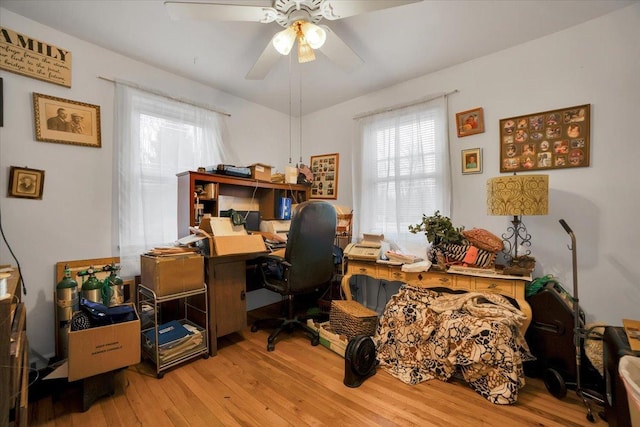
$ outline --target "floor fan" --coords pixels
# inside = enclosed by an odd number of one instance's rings
[[[366,379],[375,374],[377,363],[375,345],[371,337],[364,335],[359,335],[350,339],[345,350],[345,369],[344,384],[349,387],[355,388],[360,386]]]

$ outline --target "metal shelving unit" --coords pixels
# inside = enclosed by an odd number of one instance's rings
[[[206,359],[209,355],[208,306],[207,287],[204,283],[202,288],[169,295],[159,296],[152,290],[140,284],[138,290],[137,306],[141,319],[141,341],[143,354],[147,356],[155,365],[157,378],[162,378],[166,370],[177,365],[200,356]],[[163,354],[162,345],[158,346],[158,327],[167,320],[177,320],[184,325],[195,328],[202,338],[201,342],[192,345],[182,342],[184,350],[172,351],[166,351],[172,354]],[[179,301],[179,319],[162,319],[162,304],[172,301]],[[148,340],[150,333],[156,337],[153,341]]]

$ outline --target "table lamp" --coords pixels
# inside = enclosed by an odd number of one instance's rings
[[[503,252],[507,261],[512,265],[518,262],[520,258],[534,259],[529,257],[531,251],[527,249],[531,244],[531,236],[522,222],[522,215],[548,215],[548,175],[514,175],[491,178],[487,181],[487,214],[492,215],[498,215],[513,216],[512,222],[513,226],[508,228],[506,233],[502,235],[504,246]]]

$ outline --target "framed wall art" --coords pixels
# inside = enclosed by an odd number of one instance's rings
[[[590,104],[508,118],[500,120],[500,172],[514,172],[532,170],[558,169],[590,166]]]
[[[36,140],[41,141],[101,148],[100,122],[100,106],[39,94],[33,92],[34,115]]]
[[[313,178],[310,197],[313,199],[337,199],[338,183],[339,157],[339,153],[334,153],[315,156],[311,156],[310,166]]]
[[[484,127],[483,108],[477,108],[461,112],[456,114],[456,124],[458,137],[462,137],[485,132],[484,131]]]
[[[475,148],[469,149],[462,150],[462,173],[465,174],[482,173],[482,155],[481,148]]]
[[[41,170],[11,166],[10,171],[8,195],[10,197],[37,199],[42,199],[43,194],[45,170]]]

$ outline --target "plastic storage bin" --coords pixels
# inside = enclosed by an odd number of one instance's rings
[[[619,366],[619,372],[624,382],[627,393],[631,423],[632,427],[640,427],[640,357],[629,356],[625,356],[620,359]]]

